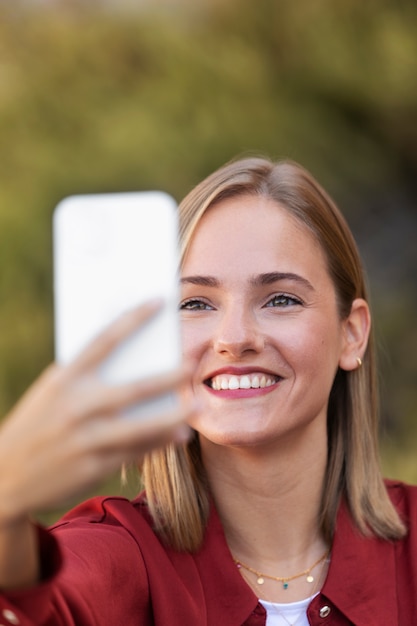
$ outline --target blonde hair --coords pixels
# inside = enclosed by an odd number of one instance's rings
[[[330,394],[327,419],[328,441],[327,468],[323,487],[320,526],[327,540],[332,541],[337,511],[341,497],[345,497],[353,519],[361,533],[393,540],[404,535],[405,528],[389,498],[381,475],[378,448],[378,417],[376,372],[374,342],[371,335],[363,360],[363,366],[353,371],[338,370]],[[264,158],[248,158],[232,162],[219,169],[194,188],[180,204],[180,238],[184,256],[201,217],[213,205],[228,197],[244,195],[264,196],[273,200],[304,224],[312,233],[324,251],[329,270],[336,292],[340,317],[344,319],[349,315],[354,298],[368,298],[361,261],[354,239],[345,219],[330,197],[308,172],[298,164],[288,161],[274,163]],[[167,543],[179,550],[195,551],[201,545],[210,507],[210,493],[201,459],[197,433],[191,442],[180,447],[171,446],[147,455],[142,466],[143,481],[156,530]]]

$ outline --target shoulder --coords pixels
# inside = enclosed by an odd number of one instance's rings
[[[141,557],[141,547],[144,542],[154,545],[160,543],[153,530],[145,499],[142,497],[134,501],[119,497],[94,497],[78,505],[63,516],[59,521],[49,528],[49,532],[58,540],[61,550],[65,553],[71,553],[73,559],[77,554],[81,561],[89,557],[102,567],[106,566],[116,553],[125,555],[127,562]]]
[[[113,496],[99,496],[86,500],[67,512],[61,519],[51,526],[50,530],[53,531],[67,525],[84,524],[97,524],[122,526],[130,523],[133,519],[137,524],[140,519],[149,525],[150,519],[145,495],[141,494],[133,501],[123,497]]]
[[[408,527],[417,527],[417,485],[412,485],[396,480],[386,480],[385,483],[388,493],[399,514]]]

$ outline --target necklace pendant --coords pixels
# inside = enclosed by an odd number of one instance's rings
[[[265,581],[263,577],[261,576],[260,575],[257,579],[257,584],[259,585],[263,585]]]
[[[286,590],[288,589],[289,585],[290,584],[286,581],[284,581],[283,584],[283,589]]]
[[[314,581],[314,577],[310,574],[306,577],[306,581],[309,583],[315,582]]]

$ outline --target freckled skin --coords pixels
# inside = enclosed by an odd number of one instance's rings
[[[210,209],[199,223],[184,262],[182,277],[213,277],[215,286],[185,282],[182,289],[182,325],[185,358],[194,364],[193,391],[203,409],[192,424],[201,435],[214,443],[232,446],[261,445],[308,433],[312,437],[322,437],[325,432],[327,403],[332,384],[346,341],[345,323],[339,319],[334,288],[327,270],[324,256],[317,242],[307,229],[273,201],[265,198],[242,196],[222,201]],[[265,370],[281,378],[270,392],[243,397],[227,397],[220,392],[214,393],[203,383],[207,378],[227,368],[244,368],[255,371]],[[276,272],[283,274],[279,279],[261,285],[255,278]]]

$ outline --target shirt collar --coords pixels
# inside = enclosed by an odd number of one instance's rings
[[[207,624],[225,624],[225,616],[227,616],[227,624],[243,624],[253,612],[265,612],[263,608],[258,606],[258,599],[245,582],[239,573],[225,539],[223,528],[214,505],[212,505],[205,537],[202,548],[195,556],[204,589],[208,614],[207,619]]]
[[[371,536],[363,536],[358,530],[353,522],[346,503],[342,502],[339,508],[329,570],[321,594],[354,624],[358,626],[369,626],[381,612],[383,606],[383,626],[398,626],[398,619],[396,601],[395,576],[395,542],[391,542]],[[258,603],[258,599],[240,575],[227,545],[221,523],[214,505],[212,505],[203,548],[195,556],[207,597],[208,623],[223,624],[226,615],[230,624],[243,624],[251,614],[265,612]]]
[[[337,518],[336,529],[332,549],[331,561],[327,577],[322,589],[322,594],[331,602],[353,623],[358,626],[364,626],[375,622],[376,616],[381,615],[381,607],[383,607],[383,620],[384,626],[397,626],[398,620],[396,601],[395,576],[395,543],[372,536],[363,536],[356,527],[351,518],[347,505],[343,502],[340,507]]]

